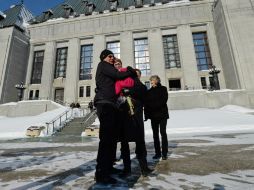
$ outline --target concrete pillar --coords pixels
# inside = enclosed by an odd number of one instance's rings
[[[224,73],[223,73],[221,61],[219,52],[218,45],[215,33],[214,26],[212,23],[210,23],[207,25],[207,29],[208,41],[211,55],[213,64],[217,67],[216,68],[220,69],[221,71],[218,75],[219,82],[221,90],[226,88],[226,85],[224,77]],[[208,82],[207,84],[209,84]]]
[[[52,84],[54,75],[55,61],[56,51],[55,44],[56,46],[55,42],[47,42],[45,46],[44,58],[43,65],[41,81],[40,94],[40,98],[47,99],[52,99],[53,101],[52,92]]]
[[[92,78],[91,95],[92,99],[95,95],[95,90],[96,86],[95,79],[97,67],[99,62],[100,62],[100,58],[99,57],[101,53],[105,48],[106,47],[106,43],[105,36],[103,35],[98,35],[94,36],[93,53],[92,74]]]
[[[194,87],[194,89],[202,89],[200,80],[198,76],[198,72],[196,59],[194,46],[193,42],[192,33],[189,25],[182,25],[177,28],[178,41],[179,45],[180,55],[181,61],[181,65],[184,75],[184,84],[191,88]]]
[[[64,101],[68,103],[77,102],[78,96],[78,82],[79,78],[80,58],[80,39],[76,38],[69,40],[68,51],[67,63],[66,72],[66,77],[64,95]]]
[[[149,47],[150,63],[151,71],[151,75],[158,75],[161,79],[161,81],[162,85],[167,86],[166,82],[165,65],[164,54],[163,50],[163,46],[161,30],[159,29],[153,29],[148,31],[148,37],[149,43],[148,41]]]
[[[126,31],[128,32],[122,32],[120,36],[120,47],[121,59],[123,63],[123,67],[131,66],[134,67],[134,56],[133,43],[133,39],[132,32]]]
[[[30,46],[30,50],[28,62],[26,77],[25,85],[29,86],[31,82],[31,78],[33,66],[34,52],[34,46],[32,43]],[[24,99],[28,99],[29,93],[29,88],[26,88],[25,92],[24,90]]]

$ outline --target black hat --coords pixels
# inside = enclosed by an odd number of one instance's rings
[[[103,61],[107,56],[111,54],[114,55],[113,52],[107,49],[106,49],[102,51],[100,55],[100,60]]]

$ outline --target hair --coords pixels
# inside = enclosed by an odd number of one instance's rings
[[[141,73],[142,74],[140,69],[135,69],[135,71],[137,71],[140,75],[141,77]]]
[[[150,77],[150,81],[155,80],[158,82],[156,83],[161,83],[161,80],[159,76],[157,75],[153,75]]]
[[[119,62],[122,66],[122,62],[121,59],[117,58],[115,58],[114,63]]]
[[[100,56],[100,60],[103,61],[108,55],[112,54],[114,57],[114,53],[111,51],[107,49],[105,49],[101,52]]]

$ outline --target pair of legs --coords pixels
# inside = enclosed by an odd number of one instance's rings
[[[155,157],[159,158],[161,155],[166,158],[167,157],[168,149],[168,142],[166,130],[167,123],[167,119],[163,119],[158,121],[156,120],[151,120],[151,122],[153,133],[154,144],[155,152]],[[159,130],[161,136],[162,146],[160,145]]]
[[[152,170],[148,168],[147,159],[146,160],[147,152],[145,144],[145,141],[141,139],[142,140],[136,141],[136,150],[135,152],[137,156],[137,160],[138,159],[141,171],[141,173],[143,176],[147,176]],[[122,142],[121,143],[121,155],[123,160],[124,166],[124,173],[125,175],[129,175],[131,172],[131,165],[130,154],[129,143],[126,141]]]
[[[99,144],[97,159],[97,163],[95,177],[97,182],[110,183],[112,183],[117,182],[112,178],[110,176],[113,166],[113,162],[112,162],[115,151],[115,146],[117,139],[117,131],[118,131],[116,119],[118,114],[117,110],[113,105],[109,104],[98,104],[97,107],[97,114],[100,122],[100,126],[99,139],[100,139]]]

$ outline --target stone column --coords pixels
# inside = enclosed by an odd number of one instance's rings
[[[133,39],[132,32],[122,32],[120,36],[120,47],[121,59],[123,63],[123,67],[131,66],[134,67],[134,56],[133,43]]]
[[[209,46],[212,59],[213,64],[217,67],[216,68],[221,70],[221,71],[218,75],[219,82],[221,89],[225,89],[226,87],[225,79],[224,78],[224,74],[222,68],[222,67],[218,45],[215,33],[214,26],[212,23],[209,23],[207,26],[207,31]],[[207,84],[209,84],[208,82]]]
[[[98,35],[94,36],[93,52],[93,56],[92,71],[92,78],[91,95],[92,99],[95,95],[95,90],[96,86],[95,79],[97,67],[99,62],[100,62],[100,58],[99,57],[101,53],[105,48],[105,44],[106,44],[105,40],[105,36],[103,35]]]
[[[164,54],[163,49],[162,34],[160,29],[152,29],[148,31],[148,39],[150,60],[151,74],[152,75],[158,75],[161,79],[161,81],[162,85],[167,86],[166,82],[165,65]]]
[[[64,101],[68,103],[77,102],[78,96],[78,84],[79,78],[80,58],[80,39],[76,38],[69,40],[68,51],[67,63],[66,72],[66,77],[64,95]]]
[[[34,50],[34,46],[32,43],[30,46],[30,50],[28,63],[27,68],[26,78],[25,85],[29,86],[31,82],[31,78],[33,66]],[[29,88],[26,88],[24,92],[24,99],[28,99],[29,93]]]
[[[55,46],[55,42],[47,42],[45,46],[44,58],[43,65],[41,81],[40,94],[40,98],[51,99],[51,100],[55,99],[52,97],[52,86],[54,74],[55,62],[56,50]]]
[[[192,33],[189,25],[182,25],[177,28],[178,41],[179,45],[180,54],[181,60],[181,65],[184,75],[184,85],[186,85],[189,87],[194,87],[194,89],[202,89],[200,80],[198,76],[198,72],[196,59],[194,46],[193,42]]]

